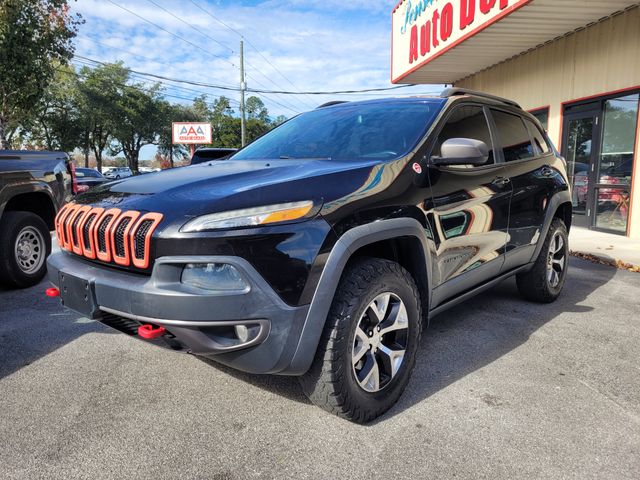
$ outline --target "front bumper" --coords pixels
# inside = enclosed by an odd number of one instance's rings
[[[286,373],[297,347],[308,310],[308,306],[293,307],[286,304],[248,262],[240,257],[222,256],[171,256],[156,259],[151,276],[142,275],[97,265],[65,252],[61,252],[48,257],[48,279],[58,287],[78,289],[79,284],[86,290],[81,293],[93,296],[90,311],[83,313],[119,330],[135,335],[137,330],[136,325],[146,323],[164,327],[167,333],[160,342],[174,349],[182,349],[194,354],[207,356],[234,368],[253,373]],[[221,293],[208,291],[182,284],[180,280],[183,268],[188,263],[225,263],[235,266],[250,287],[242,292]],[[236,326],[243,326],[243,335],[238,336]]]

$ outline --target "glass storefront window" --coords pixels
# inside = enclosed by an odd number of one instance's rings
[[[638,110],[640,95],[636,94],[605,101],[602,145],[599,168],[599,183],[622,185],[629,185],[631,181],[632,169],[637,128]]]
[[[602,229],[611,230],[622,233],[626,233],[630,201],[630,191],[616,188],[598,188],[596,192],[597,203],[596,207],[595,226]]]
[[[573,119],[569,121],[566,149],[566,156],[568,173],[572,188],[572,200],[574,213],[579,214],[586,214],[589,189],[589,172],[591,164],[591,155],[594,124],[594,117],[584,117],[586,118]]]
[[[631,181],[633,171],[634,155],[640,94],[636,94],[604,101],[602,141],[598,163],[598,181],[600,185],[596,193],[596,214],[595,223],[596,227],[615,231],[626,232],[629,212]],[[601,185],[612,185],[606,189]]]

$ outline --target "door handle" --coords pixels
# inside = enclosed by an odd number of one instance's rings
[[[501,187],[508,185],[511,181],[509,178],[505,177],[497,177],[490,183],[493,185]]]
[[[546,176],[553,176],[555,172],[554,171],[553,169],[548,166],[544,166],[540,171],[541,175]]]

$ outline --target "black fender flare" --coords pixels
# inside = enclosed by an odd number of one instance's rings
[[[0,190],[0,218],[2,215],[6,206],[12,198],[22,194],[39,193],[46,195],[53,205],[54,211],[54,215],[58,210],[53,191],[48,183],[38,180],[33,181],[22,183],[15,185],[7,185],[4,189]]]
[[[373,222],[350,229],[339,238],[332,250],[326,262],[309,308],[295,352],[289,365],[283,373],[294,375],[304,374],[310,367],[313,361],[338,284],[348,261],[359,248],[379,241],[402,237],[415,237],[420,241],[424,252],[424,259],[427,278],[427,283],[431,281],[430,275],[432,262],[428,247],[425,227],[417,220],[413,218],[396,218]],[[432,288],[428,288],[429,302]]]
[[[560,206],[567,203],[571,204],[571,196],[568,189],[557,192],[553,195],[549,201],[547,207],[543,223],[534,253],[530,261],[535,262],[540,253],[551,224]]]

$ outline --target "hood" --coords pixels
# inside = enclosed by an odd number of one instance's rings
[[[184,218],[221,211],[263,205],[304,200],[313,200],[319,202],[330,202],[344,197],[361,188],[374,168],[384,162],[368,160],[349,161],[325,160],[278,160],[248,161],[232,160],[218,161],[135,176],[102,185],[78,197],[79,203],[144,211],[156,211],[164,214],[165,218],[172,217]]]

